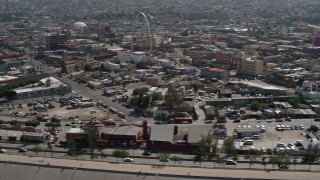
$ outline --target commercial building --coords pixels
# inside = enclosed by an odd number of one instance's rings
[[[105,146],[129,146],[133,147],[134,146],[138,146],[142,141],[142,135],[143,135],[142,131],[142,127],[132,125],[126,126],[121,126],[103,127],[99,128],[99,133],[101,138],[102,139],[98,141]]]
[[[76,138],[80,136],[80,135],[84,133],[84,132],[85,131],[80,128],[73,128],[69,129],[66,133],[66,141],[68,142],[76,140],[74,139]]]
[[[71,89],[70,86],[64,83],[53,77],[49,77],[40,80],[41,84],[44,84],[41,86],[35,87],[22,89],[18,89],[14,90],[16,93],[16,99],[25,99],[39,97],[56,95],[65,94],[69,92],[70,92]]]

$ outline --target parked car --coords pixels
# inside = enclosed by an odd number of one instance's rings
[[[268,148],[266,151],[266,152],[268,155],[272,155],[272,149]]]
[[[304,125],[300,125],[299,128],[300,130],[304,130]]]
[[[126,118],[126,116],[123,112],[119,112],[118,115],[118,116],[122,118]]]

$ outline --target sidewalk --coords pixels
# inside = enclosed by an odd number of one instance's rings
[[[160,176],[167,176],[190,177],[194,178],[199,177],[207,178],[220,177],[236,178],[257,179],[283,179],[310,180],[319,178],[319,173],[309,172],[298,172],[276,171],[243,170],[217,169],[190,168],[176,167],[162,166],[142,165],[119,163],[111,163],[101,162],[57,159],[37,157],[33,157],[13,155],[1,154],[0,155],[1,162],[6,162],[38,165],[55,167],[60,168],[86,169],[89,170],[103,171],[129,173],[134,173],[139,174],[139,172],[143,173],[152,174],[156,174]]]

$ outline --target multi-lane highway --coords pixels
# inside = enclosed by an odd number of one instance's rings
[[[188,167],[192,167],[215,168],[224,168],[247,169],[267,169],[271,170],[274,169],[278,169],[277,165],[268,164],[264,167],[262,163],[252,163],[250,167],[250,162],[244,162],[247,161],[243,157],[239,157],[239,161],[241,161],[241,163],[238,162],[236,165],[226,165],[223,163],[206,162],[198,163],[193,163],[192,159],[188,160],[182,160],[178,162],[171,161],[165,163],[160,161],[156,156],[146,157],[141,156],[142,151],[136,150],[129,150],[129,154],[134,157],[134,162],[129,162],[132,164],[139,164],[160,165],[175,166]],[[61,159],[90,160],[91,159],[89,154],[83,154],[78,156],[72,157],[68,156],[65,151],[53,151],[52,153],[48,151],[42,151],[37,154],[29,150],[25,153],[18,152],[18,149],[10,149],[6,149],[6,154],[12,155],[31,156],[47,157],[52,158],[50,157]],[[97,152],[98,156],[95,160],[108,162],[114,163],[115,162],[122,162],[122,159],[113,157],[111,154],[110,150],[103,150],[105,157],[99,156],[100,152]],[[296,165],[290,165],[290,169],[308,171],[310,165],[297,163]],[[311,171],[320,171],[320,167],[317,163],[311,166]],[[126,161],[122,163],[127,163]]]

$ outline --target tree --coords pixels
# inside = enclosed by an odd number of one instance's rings
[[[103,150],[98,151],[100,152],[100,157],[102,158],[106,158],[107,156],[108,155],[104,153]]]
[[[296,170],[296,165],[298,162],[298,157],[293,157],[294,170],[295,168]]]
[[[194,152],[195,154],[194,159],[194,163],[199,162],[199,165],[201,168],[201,164],[204,159],[205,161],[206,155],[207,157],[207,153],[205,149],[205,148],[199,146]]]
[[[316,125],[311,125],[308,130],[314,133],[317,133],[319,131],[319,127]]]
[[[265,170],[267,163],[266,161],[267,157],[263,156],[261,159],[261,162],[264,167]]]
[[[288,167],[288,165],[290,161],[290,156],[289,158],[288,154],[280,152],[281,153],[279,153],[275,156],[270,156],[269,159],[269,163],[273,165],[273,169],[274,169],[274,165],[277,164],[280,169],[287,169]]]
[[[226,123],[226,116],[222,115],[221,115],[217,117],[217,123]]]
[[[173,110],[175,109],[184,102],[183,97],[178,91],[174,90],[172,92],[167,94],[165,98],[165,102],[169,110]]]
[[[23,124],[25,124],[25,126],[30,126],[35,127],[41,124],[40,123],[38,120],[29,120],[31,121],[27,121]]]
[[[75,147],[73,148],[69,148],[67,151],[67,155],[68,155],[73,158],[75,158],[76,154],[76,148]]]
[[[208,154],[208,161],[212,161],[214,164],[214,169],[215,167],[216,162],[220,155],[215,152],[215,153],[212,152]],[[214,147],[215,145],[215,149],[217,149],[217,143],[215,143]]]
[[[309,165],[309,172],[311,170],[311,166],[314,161],[316,161],[317,157],[318,156],[314,153],[309,152],[303,157],[302,161],[305,163],[308,163]]]
[[[89,124],[85,125],[87,126],[84,126],[83,130],[84,130],[85,139],[86,143],[87,144],[90,151],[90,156],[91,160],[92,160],[97,157],[95,153],[94,152],[97,147],[97,144],[96,144],[99,134],[98,136],[98,131],[96,127]]]
[[[277,157],[275,156],[270,156],[269,159],[268,163],[271,164],[272,164],[272,169],[274,169],[275,163],[276,165],[279,161]]]
[[[67,149],[68,147],[67,154],[68,155],[72,158],[76,158],[75,157],[77,153],[76,145],[75,141],[69,141],[67,144]]]
[[[52,145],[49,141],[47,144],[48,149],[50,150],[51,156],[53,159],[53,150]]]
[[[116,157],[117,159],[118,162],[118,158],[122,158],[122,159],[126,157],[128,157],[129,153],[128,151],[124,150],[120,149],[122,150],[113,150],[112,152],[112,156]]]
[[[18,123],[18,121],[16,120],[13,120],[9,121],[9,124],[12,126],[16,126]]]
[[[100,66],[100,71],[106,71],[106,69],[103,63],[101,63]]]
[[[158,92],[154,92],[153,94],[152,92],[152,103],[153,101],[162,100],[163,99],[162,94]]]
[[[139,61],[141,62],[137,63],[136,67],[139,69],[148,69],[148,67],[145,61]]]
[[[223,144],[224,146],[224,151],[226,154],[230,154],[235,155],[236,153],[237,155],[236,150],[234,146],[234,140],[230,137],[229,137],[225,139]]]
[[[260,102],[259,102],[255,100],[253,100],[252,102],[251,100],[250,106],[251,110],[255,110],[256,111],[260,109],[261,107],[261,106]]]
[[[220,165],[224,163],[225,162],[224,157],[222,157],[218,156],[216,159],[216,163],[220,164]]]
[[[36,154],[37,157],[38,155],[38,153],[42,151],[42,148],[38,145],[35,146],[30,150]]]
[[[291,97],[288,99],[288,103],[290,103],[293,107],[297,107],[298,105],[299,103],[300,105],[300,101],[298,97]]]
[[[257,157],[255,154],[251,154],[251,152],[250,152],[245,156],[243,157],[248,160],[249,160],[249,168],[251,169],[252,164],[256,161]]]
[[[90,64],[86,63],[84,66],[84,71],[91,71],[92,70],[92,66]]]
[[[202,136],[201,140],[199,141],[198,145],[199,146],[195,149],[194,154],[195,152],[194,163],[199,162],[200,167],[201,166],[201,162],[206,159],[210,161],[216,156],[217,148],[217,144],[215,143],[213,143],[213,138],[209,135],[207,136]]]
[[[165,160],[170,159],[170,155],[171,157],[170,153],[166,152],[161,152],[157,154],[157,157],[161,160],[159,161],[163,161],[164,163],[168,162]]]
[[[181,157],[174,155],[169,158],[173,161],[174,161],[174,164],[176,164],[176,162],[179,162],[183,159]]]
[[[189,32],[186,30],[182,32],[179,34],[182,36],[189,36]]]

